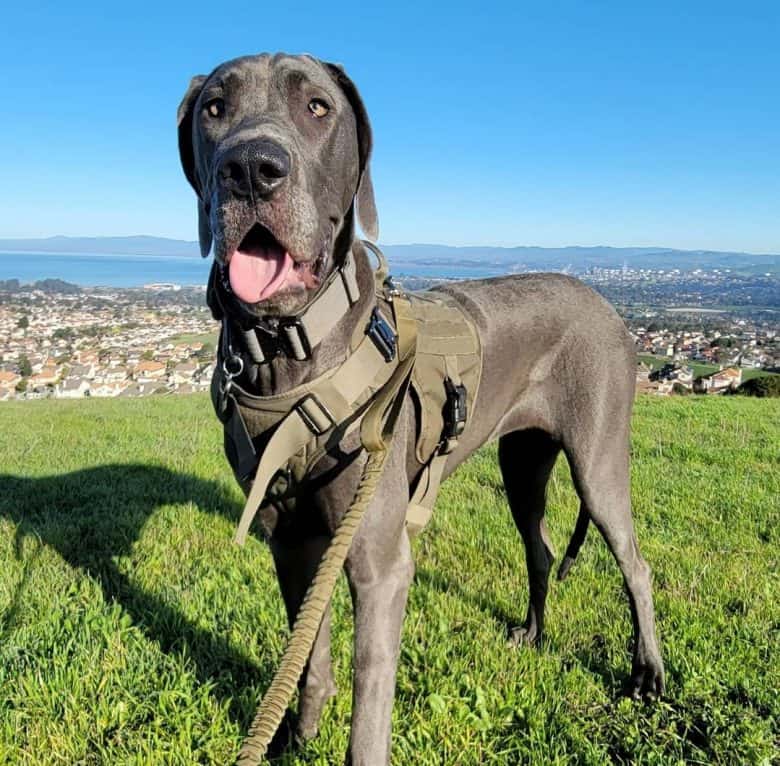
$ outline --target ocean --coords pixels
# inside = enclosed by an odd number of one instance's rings
[[[57,278],[82,286],[136,287],[155,282],[170,282],[182,285],[206,284],[210,263],[204,259],[176,256],[155,256],[95,254],[16,253],[0,252],[0,280],[17,279],[24,284],[47,278]]]
[[[24,284],[48,278],[57,278],[82,286],[138,287],[145,284],[162,282],[183,285],[206,285],[211,260],[181,256],[149,256],[118,254],[70,254],[26,252],[22,253],[0,252],[0,280],[17,279]],[[393,269],[393,274],[434,278],[480,278],[507,273],[502,269],[489,264],[484,267],[462,266],[454,264],[426,264],[414,265],[407,262]]]

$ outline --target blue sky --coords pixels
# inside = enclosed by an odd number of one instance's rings
[[[16,3],[4,6],[0,45],[0,236],[152,234],[195,239],[195,200],[179,169],[174,114],[189,77],[237,55],[268,50],[305,51],[343,64],[362,90],[375,131],[374,177],[384,243],[645,245],[780,252],[780,2],[695,2],[395,3],[385,9],[359,3],[190,2],[131,3],[120,9],[108,3]]]

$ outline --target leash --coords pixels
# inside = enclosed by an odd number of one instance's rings
[[[338,576],[342,569],[352,542],[365,512],[376,491],[388,454],[386,449],[369,453],[354,500],[338,527],[331,542],[320,563],[295,620],[291,636],[278,669],[259,707],[238,755],[237,766],[257,766],[266,754],[269,745],[280,724],[289,705],[310,654],[325,611],[330,601]]]
[[[291,636],[279,666],[269,687],[261,702],[238,756],[237,766],[257,766],[266,754],[269,745],[281,722],[293,696],[310,654],[326,609],[360,523],[376,492],[387,459],[395,425],[408,389],[414,364],[417,335],[415,320],[404,304],[397,306],[398,356],[399,362],[388,381],[373,399],[361,420],[361,442],[367,453],[367,459],[353,500],[335,532],[332,540],[321,560],[296,617]]]

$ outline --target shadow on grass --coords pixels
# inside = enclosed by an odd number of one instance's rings
[[[259,666],[226,640],[192,624],[181,612],[158,596],[144,591],[117,568],[113,558],[129,554],[149,516],[161,505],[193,503],[202,510],[236,520],[240,511],[235,502],[219,484],[159,467],[137,464],[112,464],[59,475],[29,478],[0,474],[0,514],[17,524],[16,547],[20,559],[24,536],[33,535],[55,550],[73,567],[81,570],[101,585],[106,602],[118,602],[137,626],[164,651],[184,652],[192,661],[199,682],[211,682],[214,696],[227,705],[231,718],[244,732],[251,720],[256,702],[250,694],[241,692],[249,687],[265,689],[275,668],[271,662]],[[23,577],[10,606],[0,622],[0,632],[7,632],[15,621],[31,567],[31,561],[25,563]]]
[[[560,654],[561,649],[545,630],[540,644],[532,647],[528,645],[512,646],[509,642],[512,630],[522,624],[521,607],[519,598],[517,614],[510,614],[485,595],[475,593],[466,587],[459,581],[427,568],[418,566],[415,576],[415,582],[421,585],[441,592],[455,594],[461,601],[472,604],[501,626],[507,640],[506,651],[533,651]],[[583,636],[582,646],[573,656],[589,672],[600,677],[604,687],[611,690],[617,698],[624,696],[630,679],[630,655],[627,664],[623,671],[616,667],[606,652],[604,637],[597,635],[591,637],[588,643],[588,636]],[[562,668],[566,671],[572,666],[571,662],[563,661]],[[513,587],[512,583],[507,582],[507,587]],[[550,596],[555,595],[552,586]]]

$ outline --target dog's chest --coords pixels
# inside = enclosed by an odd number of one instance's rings
[[[445,293],[429,291],[408,294],[408,298],[416,329],[416,351],[410,386],[416,414],[415,456],[425,475],[433,473],[430,466],[451,452],[468,424],[479,387],[482,364],[482,351],[478,334],[471,319],[453,298]],[[244,463],[261,454],[277,426],[299,402],[295,398],[278,400],[248,396],[242,392],[232,398],[234,410],[229,417],[222,416],[225,427],[225,451],[238,480],[246,491],[251,483],[244,468]],[[264,505],[289,518],[307,492],[312,469],[323,457],[331,457],[340,452],[342,438],[359,428],[360,418],[341,425],[340,438],[334,440],[332,431],[312,435],[309,443],[290,457],[268,486]],[[212,396],[218,413],[219,391],[222,384],[217,369],[212,387]],[[368,404],[376,393],[367,378],[365,392],[360,398]],[[431,507],[438,488],[437,480],[423,502]],[[303,398],[316,398],[316,385],[304,391]]]

